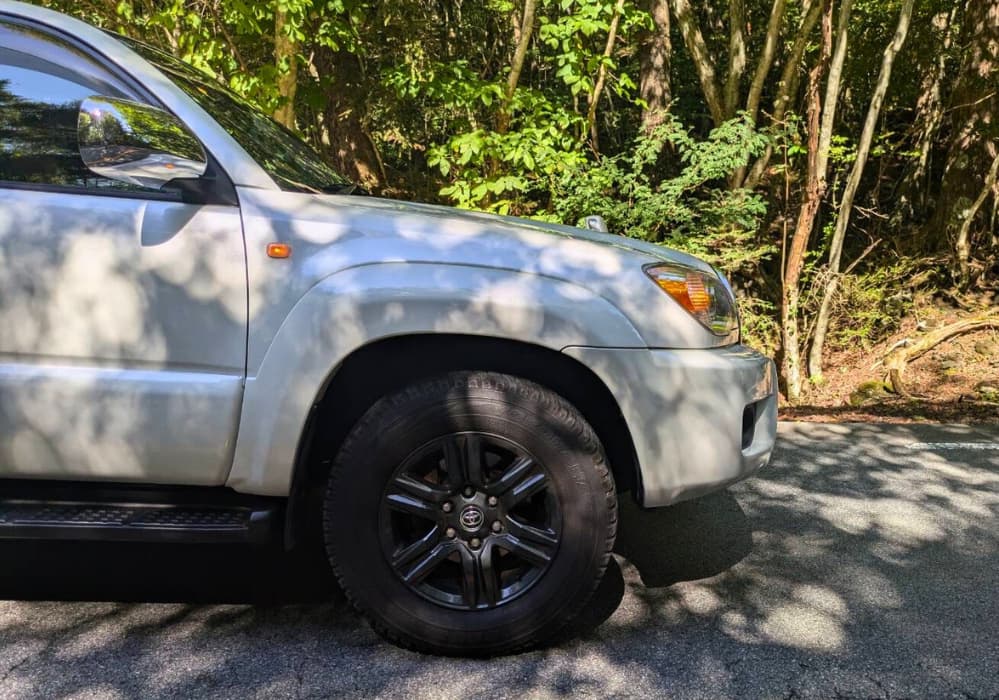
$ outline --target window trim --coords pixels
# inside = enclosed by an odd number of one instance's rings
[[[136,96],[152,106],[167,112],[183,123],[181,119],[139,81],[111,60],[104,54],[90,45],[56,27],[31,19],[0,12],[0,23],[28,28],[40,33],[50,39],[64,43],[84,54],[135,92]],[[61,194],[90,194],[101,196],[155,201],[184,202],[182,192],[131,191],[125,190],[114,192],[63,185],[40,183],[30,183],[0,180],[0,188],[15,190],[50,192]],[[192,130],[202,147],[208,159],[208,167],[203,177],[214,177],[225,190],[232,193],[232,200],[237,200],[236,189],[232,180],[200,137]],[[201,204],[213,204],[239,207],[225,197],[217,197]]]
[[[7,191],[22,191],[59,194],[75,194],[80,195],[144,200],[149,201],[163,201],[177,203],[184,203],[180,192],[164,192],[133,190],[106,190],[98,188],[89,189],[68,185],[62,185],[0,180],[0,190]]]

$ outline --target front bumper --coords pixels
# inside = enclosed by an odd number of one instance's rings
[[[776,437],[777,413],[775,363],[754,351],[739,345],[727,348],[704,350],[667,350],[570,347],[562,351],[589,367],[601,378],[616,399],[630,431],[638,464],[638,503],[645,507],[665,506],[716,491],[755,473],[768,462]]]

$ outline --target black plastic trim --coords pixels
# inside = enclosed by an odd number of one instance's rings
[[[0,189],[59,194],[147,200],[173,202],[183,202],[179,187],[176,192],[170,192],[119,190],[106,190],[98,188],[89,188],[65,185],[0,180]]]
[[[285,499],[267,498],[237,494],[229,489],[212,487],[172,487],[76,482],[0,480],[0,539],[34,539],[214,543],[246,543],[265,544],[274,541],[282,529]]]

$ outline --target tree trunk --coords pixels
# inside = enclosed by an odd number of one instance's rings
[[[809,240],[823,195],[824,177],[819,173],[821,117],[822,110],[821,83],[829,65],[832,47],[832,0],[823,0],[822,25],[822,40],[820,54],[810,72],[806,99],[808,134],[808,166],[804,199],[789,248],[785,255],[784,264],[781,306],[781,322],[783,353],[783,371],[788,402],[795,403],[800,399],[802,386],[801,373],[799,326],[800,277],[804,264]]]
[[[591,148],[595,153],[599,153],[599,145],[598,132],[596,126],[596,116],[599,100],[604,88],[606,77],[607,67],[606,63],[612,55],[617,36],[617,30],[624,7],[624,0],[617,0],[609,27],[607,39],[599,68],[592,92],[589,97],[587,116],[587,127],[591,140]]]
[[[754,72],[746,104],[746,112],[751,123],[756,125],[759,111],[759,105],[766,79],[772,66],[777,43],[780,36],[780,30],[786,7],[786,0],[774,0],[761,54]],[[737,189],[744,186],[748,170],[748,165],[744,165],[735,170],[729,180],[731,189]]]
[[[672,53],[670,34],[670,16],[667,0],[647,0],[645,9],[650,13],[654,24],[653,29],[644,35],[640,48],[640,70],[639,93],[643,103],[641,122],[642,133],[648,134],[663,123],[672,98],[670,76]]]
[[[956,15],[959,9],[956,5],[947,12],[939,12],[933,20],[934,27],[941,35],[940,48],[932,53],[932,64],[925,72],[921,82],[921,89],[915,105],[915,129],[918,134],[916,149],[918,157],[914,165],[906,170],[895,196],[896,206],[892,215],[891,224],[892,228],[900,228],[903,221],[923,220],[928,207],[928,176],[931,154],[944,118],[944,108],[941,89],[947,77],[948,57],[952,44]]]
[[[820,179],[821,197],[825,195],[828,164],[835,121],[842,82],[843,68],[847,54],[849,41],[849,28],[852,11],[853,0],[842,0],[838,18],[835,47],[829,67],[828,76],[822,110],[817,170]]]
[[[365,125],[366,107],[365,101],[366,89],[361,63],[356,55],[347,51],[339,51],[328,55],[321,70],[331,78],[326,105],[324,123],[328,125],[328,153],[339,173],[369,189],[378,189],[386,183],[377,148]]]
[[[999,177],[999,154],[994,159],[986,177],[982,188],[978,196],[967,211],[958,233],[955,245],[956,262],[958,267],[959,283],[962,287],[967,285],[970,279],[970,260],[971,246],[970,239],[971,227],[983,205],[990,195],[995,195],[999,200],[999,191],[997,191],[997,177]]]
[[[785,282],[785,296],[789,296],[786,336],[791,343],[791,348],[785,347],[785,357],[788,362],[787,368],[788,400],[794,402],[800,396],[801,382],[800,340],[799,336],[800,312],[798,305],[800,294],[800,274],[819,210],[827,190],[827,173],[832,136],[849,38],[849,26],[853,0],[843,0],[839,10],[835,46],[830,57],[827,51],[832,48],[831,20],[831,4],[823,19],[823,47],[824,65],[821,61],[810,75],[809,93],[820,88],[821,73],[828,72],[824,101],[815,94],[808,101],[809,146],[808,171],[805,197],[792,240],[792,254],[788,258],[789,266],[794,260],[794,276]],[[817,82],[812,83],[817,74]]]
[[[999,57],[999,0],[967,0],[962,36],[966,47],[961,70],[951,97],[952,135],[936,210],[925,231],[928,247],[937,250],[950,247],[955,261],[955,277],[961,278],[959,258],[963,255],[955,247],[964,222],[971,214],[971,206],[981,190],[983,178],[999,149]],[[991,225],[987,216],[983,221],[969,223],[968,245],[974,245],[976,223],[985,231]]]
[[[516,48],[512,59],[510,72],[508,76],[504,99],[498,111],[497,118],[497,132],[502,134],[508,131],[510,120],[509,106],[518,85],[533,32],[536,8],[536,0],[525,0],[521,23],[519,29],[515,28]]]
[[[694,64],[705,100],[713,122],[717,126],[725,121],[725,112],[723,98],[717,82],[715,66],[709,52],[693,8],[688,0],[671,0],[671,6],[687,50]]]
[[[275,11],[274,57],[276,69],[278,73],[277,86],[282,102],[274,113],[274,119],[289,129],[295,129],[295,106],[294,102],[297,89],[297,56],[298,48],[297,43],[291,37],[287,28],[287,12],[278,5]]]
[[[840,264],[843,246],[850,220],[855,196],[867,162],[878,121],[891,78],[895,58],[906,41],[913,9],[914,0],[903,0],[895,34],[892,41],[885,50],[877,83],[869,107],[858,146],[858,151],[840,203],[835,228],[830,245],[828,274],[816,322],[809,358],[809,373],[812,380],[821,379],[823,372],[822,357],[832,301],[838,289]]]
[[[772,65],[786,8],[786,0],[774,0],[767,29],[764,45],[753,76],[747,101],[746,111],[752,123],[756,123],[759,111],[759,105],[763,90]]]
[[[730,119],[735,115],[740,99],[740,83],[747,64],[745,34],[746,16],[744,0],[729,0],[729,64],[723,93],[725,119]]]

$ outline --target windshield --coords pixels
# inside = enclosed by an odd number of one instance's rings
[[[184,91],[212,116],[275,181],[284,190],[304,192],[349,192],[355,189],[351,182],[338,174],[306,143],[287,129],[214,81],[185,63],[144,43],[114,33],[116,38],[168,75],[176,85]]]

